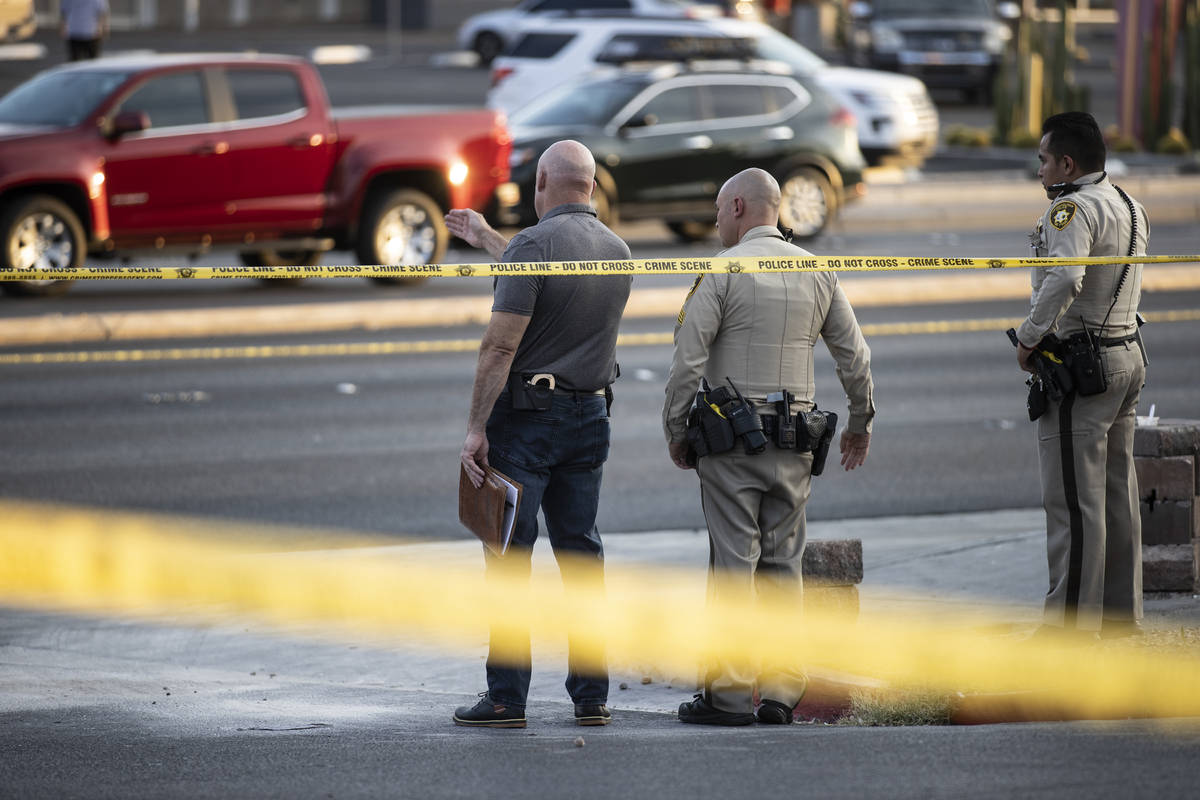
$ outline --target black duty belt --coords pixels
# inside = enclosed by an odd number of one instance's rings
[[[1107,338],[1099,338],[1099,345],[1102,347],[1112,347],[1134,342],[1137,341],[1138,337],[1136,333],[1121,337]]]

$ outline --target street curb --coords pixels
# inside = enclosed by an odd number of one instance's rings
[[[7,347],[117,341],[201,338],[362,330],[368,331],[486,324],[490,317],[491,297],[457,296],[433,299],[397,299],[252,307],[58,314],[0,319],[0,346]],[[968,272],[908,273],[883,277],[846,274],[839,279],[852,305],[859,308],[1029,299],[1029,274],[1024,270],[975,271]],[[686,296],[685,287],[662,289],[642,289],[632,292],[624,318],[675,318]],[[1144,292],[1200,291],[1200,264],[1147,269],[1142,280]]]

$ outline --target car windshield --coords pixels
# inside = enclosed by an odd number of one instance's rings
[[[78,124],[90,113],[117,87],[128,79],[130,72],[88,71],[51,72],[36,77],[15,89],[0,99],[0,123],[37,126],[71,127]]]
[[[772,29],[768,29],[754,38],[756,55],[760,59],[783,62],[800,74],[811,74],[828,67],[827,62],[792,39],[781,33]]]
[[[992,10],[988,0],[874,0],[871,4],[874,17],[879,18],[920,17],[992,17]]]
[[[610,79],[572,84],[561,87],[543,98],[515,112],[509,119],[514,126],[536,127],[570,125],[602,126],[646,85],[640,81]]]

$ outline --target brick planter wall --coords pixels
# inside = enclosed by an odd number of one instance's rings
[[[1200,459],[1200,421],[1165,419],[1156,426],[1138,427],[1135,432],[1134,454],[1138,480],[1142,524],[1143,588],[1145,592],[1200,592],[1200,474],[1196,467]]]

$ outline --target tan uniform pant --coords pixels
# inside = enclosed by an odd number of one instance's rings
[[[784,602],[801,611],[803,594],[801,564],[805,540],[805,504],[810,493],[812,454],[778,449],[771,444],[759,455],[745,456],[740,441],[733,452],[701,458],[698,467],[701,482],[702,502],[710,539],[709,603],[744,602],[755,596],[760,602]],[[808,681],[797,656],[795,663],[754,663],[746,659],[719,659],[708,665],[705,680],[705,700],[720,710],[738,713],[753,711],[753,691],[757,682],[761,697],[794,707],[802,697]]]
[[[1133,444],[1136,408],[1146,373],[1138,344],[1129,343],[1101,349],[1108,387],[1104,393],[1087,397],[1072,395],[1050,405],[1038,422],[1039,448],[1044,507],[1046,512],[1049,585],[1043,616],[1046,624],[1098,631],[1103,620],[1131,622],[1142,618],[1141,532],[1138,490],[1133,458]]]

